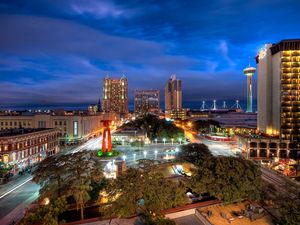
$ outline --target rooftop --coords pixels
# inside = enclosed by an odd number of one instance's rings
[[[251,209],[246,208],[251,204],[248,202],[239,203],[227,205],[222,205],[212,206],[200,209],[200,213],[212,224],[227,225],[231,223],[235,225],[254,225],[252,224],[259,225],[269,225],[273,224],[271,216],[262,208],[258,205],[254,204],[252,205]],[[246,217],[245,214],[248,214],[250,218]],[[211,216],[208,216],[210,210]],[[252,220],[249,219],[252,218]]]
[[[20,135],[28,134],[41,131],[50,130],[53,128],[22,128],[20,129],[13,129],[1,130],[0,133],[0,137],[8,137]]]
[[[281,51],[294,50],[300,50],[300,39],[285,39],[287,40],[283,40],[277,43],[272,45],[271,50],[272,55],[273,55]]]

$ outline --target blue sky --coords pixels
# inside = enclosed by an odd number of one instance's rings
[[[135,88],[157,88],[162,90],[167,79],[174,73],[183,81],[184,101],[198,101],[214,99],[245,99],[246,91],[246,79],[241,72],[251,58],[251,64],[255,65],[254,57],[259,49],[266,43],[275,43],[283,39],[300,38],[300,0],[197,0],[143,1],[119,0],[1,0],[0,8],[0,105],[33,103],[40,104],[87,102],[95,103],[101,95],[103,77],[107,74],[113,77],[118,77],[125,73],[129,80],[130,99]]]

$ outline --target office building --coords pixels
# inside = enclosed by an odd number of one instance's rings
[[[4,130],[0,131],[0,162],[13,166],[13,172],[15,173],[29,166],[41,161],[48,156],[55,154],[59,151],[59,137],[60,133],[58,129],[51,129],[39,128],[37,129],[23,128],[21,129],[16,129]]]
[[[104,78],[103,83],[103,96],[102,107],[104,112],[126,114],[128,113],[128,81],[126,77],[122,76],[120,79],[110,78],[108,76]]]
[[[176,79],[176,75],[172,75],[170,79],[167,82],[165,86],[165,111],[178,110],[180,110],[182,107],[182,84],[181,80]]]
[[[157,114],[158,116],[160,109],[160,95],[159,90],[135,90],[134,93],[134,110],[135,114],[152,113]]]

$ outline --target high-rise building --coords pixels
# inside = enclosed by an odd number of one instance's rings
[[[247,108],[246,112],[251,113],[253,111],[252,102],[252,90],[253,88],[252,79],[254,72],[255,74],[256,68],[252,67],[251,68],[249,64],[249,67],[248,67],[244,69],[244,73],[247,77]]]
[[[296,40],[284,40],[276,44],[267,44],[259,53],[257,57],[258,71],[258,128],[259,132],[271,135],[278,135],[281,140],[288,140],[292,143],[296,143],[300,141],[300,39]]]
[[[127,114],[128,112],[128,81],[126,77],[122,76],[120,79],[110,78],[108,76],[104,78],[103,85],[103,98],[102,105],[104,113],[105,112],[111,112],[123,114]]]
[[[160,108],[160,94],[159,90],[140,90],[136,89],[134,92],[134,110],[136,114],[142,113],[146,113],[148,112],[152,113],[159,114]]]
[[[177,110],[182,108],[182,84],[181,80],[176,79],[176,75],[172,75],[170,79],[168,81],[165,86],[165,109],[166,111]]]

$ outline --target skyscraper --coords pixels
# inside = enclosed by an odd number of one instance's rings
[[[253,86],[252,81],[252,77],[256,70],[256,68],[252,67],[251,68],[249,64],[249,67],[248,67],[244,69],[244,73],[247,77],[247,108],[246,112],[251,112],[253,111],[252,104],[252,92]]]
[[[134,110],[136,114],[143,113],[151,112],[152,113],[159,114],[160,108],[160,97],[159,90],[140,90],[136,89],[134,93]]]
[[[176,75],[172,75],[170,79],[167,82],[165,86],[165,110],[168,111],[179,109],[183,108],[182,107],[182,84],[181,80],[176,79]]]
[[[258,71],[258,130],[262,133],[273,135],[278,135],[280,139],[292,141],[290,143],[296,143],[300,141],[300,39],[296,40],[284,40],[276,44],[267,44],[259,53],[257,57]]]
[[[102,103],[103,111],[106,112],[113,112],[117,113],[124,114],[128,113],[128,81],[126,77],[122,76],[120,79],[110,78],[108,76],[104,78],[103,85],[103,99]]]

